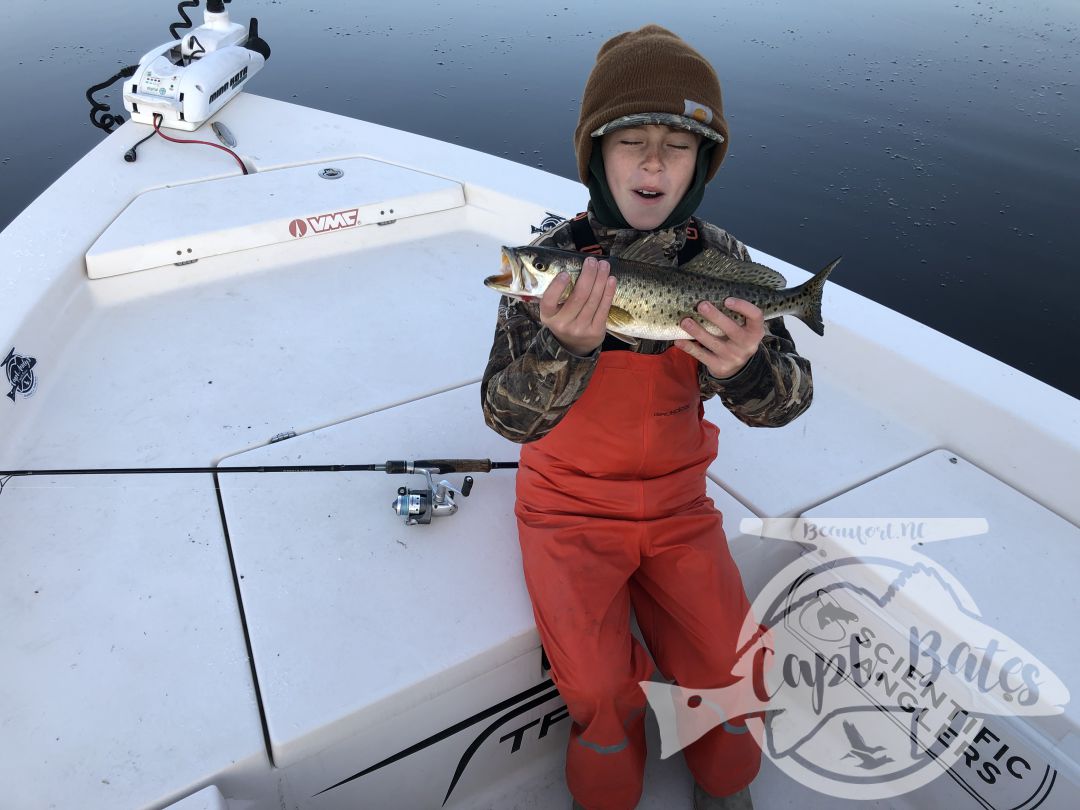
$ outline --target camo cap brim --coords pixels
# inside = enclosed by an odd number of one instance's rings
[[[683,129],[720,143],[724,142],[724,137],[709,126],[688,117],[671,113],[637,113],[617,118],[593,131],[590,135],[595,138],[620,129],[650,125],[663,125]]]

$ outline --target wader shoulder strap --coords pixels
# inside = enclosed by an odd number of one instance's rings
[[[604,250],[599,244],[596,235],[589,222],[587,212],[581,212],[570,221],[571,235],[577,251],[599,256],[604,255]]]
[[[677,262],[679,266],[685,265],[703,251],[704,245],[699,233],[696,220],[692,217],[686,226],[686,238],[678,253]]]
[[[599,244],[596,235],[589,222],[587,212],[582,212],[570,221],[571,236],[577,251],[599,256],[606,255],[603,249]],[[701,253],[704,248],[703,241],[700,237],[696,219],[691,218],[686,228],[686,239],[678,254],[678,265],[684,265]]]

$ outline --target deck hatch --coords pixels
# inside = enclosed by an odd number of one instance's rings
[[[313,164],[235,176],[146,191],[135,198],[99,237],[85,255],[88,277],[98,279],[154,268],[170,268],[182,262],[303,239],[334,238],[336,232],[373,226],[388,219],[401,219],[462,207],[465,202],[461,184],[420,172],[364,158],[333,161],[342,174],[337,183],[326,183],[319,175],[325,164]]]

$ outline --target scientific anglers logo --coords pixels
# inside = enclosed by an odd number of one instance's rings
[[[541,222],[539,226],[535,225],[531,226],[531,233],[535,234],[540,233],[546,233],[552,230],[567,219],[566,218],[550,212],[545,212],[546,216]]]
[[[1068,688],[1036,657],[1004,633],[985,623],[972,597],[954,577],[919,550],[924,544],[986,533],[985,519],[809,519],[744,520],[740,528],[747,534],[798,542],[807,551],[773,578],[754,601],[740,637],[734,684],[719,689],[694,689],[649,681],[641,684],[658,719],[664,758],[721,724],[730,731],[741,727],[731,721],[741,718],[761,748],[787,775],[822,793],[846,799],[889,799],[919,788],[945,772],[985,808],[1037,807],[1053,789],[1058,771],[1031,744],[995,716],[1040,716],[1061,714],[1069,700]]]
[[[36,388],[36,378],[33,370],[37,362],[35,358],[16,355],[14,346],[3,361],[3,367],[7,381],[11,388],[6,394],[14,403],[17,394],[26,397],[32,396]]]
[[[289,229],[291,236],[299,238],[304,236],[310,231],[317,234],[354,227],[360,224],[358,209],[354,208],[337,212],[318,215],[301,219],[295,219],[290,222]]]

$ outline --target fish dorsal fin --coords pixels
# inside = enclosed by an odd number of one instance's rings
[[[626,250],[618,255],[619,260],[636,262],[646,264],[664,266],[670,266],[673,261],[665,255],[663,242],[653,235],[646,235],[628,246]]]
[[[746,283],[776,289],[784,289],[787,284],[786,279],[778,272],[766,266],[753,262],[742,261],[713,248],[707,248],[689,262],[681,267],[682,270],[724,279],[733,282]]]

